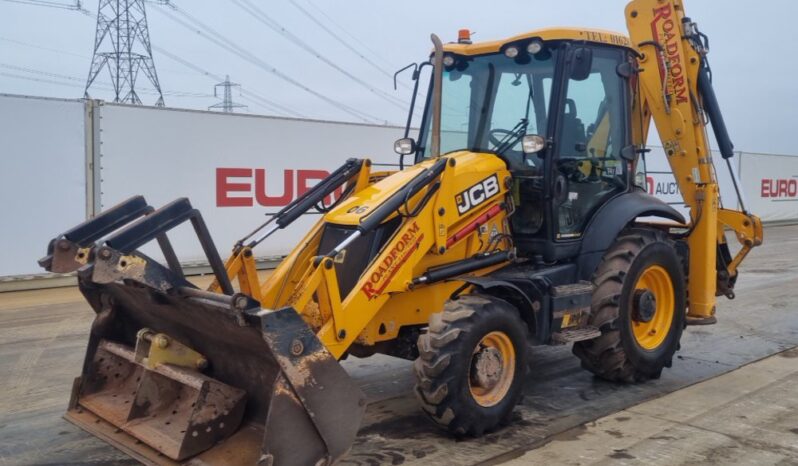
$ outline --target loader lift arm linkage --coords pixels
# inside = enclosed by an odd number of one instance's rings
[[[378,352],[415,361],[418,402],[431,419],[457,435],[481,435],[508,420],[524,389],[528,345],[570,344],[585,369],[610,381],[639,382],[655,378],[672,363],[685,323],[713,324],[717,296],[733,297],[740,262],[762,241],[762,222],[747,210],[738,190],[740,210],[722,206],[707,134],[710,121],[726,162],[735,154],[710,80],[707,37],[685,16],[682,0],[631,0],[625,11],[630,38],[606,31],[565,28],[544,29],[493,42],[472,43],[468,31],[460,31],[458,42],[444,44],[434,35],[431,59],[413,72],[417,92],[421,67],[431,65],[432,77],[418,143],[409,139],[412,109],[405,135],[395,146],[402,156],[415,154],[415,164],[393,172],[373,172],[369,159],[351,159],[234,244],[227,262],[222,262],[200,213],[182,198],[156,210],[138,195],[53,238],[40,265],[50,272],[77,272],[79,288],[96,313],[81,374],[75,381],[66,418],[143,462],[155,465],[329,465],[344,457],[356,437],[367,398],[338,362],[350,355],[364,358]],[[633,186],[634,167],[643,156],[652,119],[690,214],[689,221],[668,205]],[[263,282],[259,279],[253,249],[315,207],[323,215]],[[206,292],[187,279],[166,233],[184,223],[191,223],[215,277]],[[592,82],[590,102],[599,104],[578,116],[576,99],[568,89]],[[158,243],[165,265],[138,250],[153,240]],[[733,230],[741,246],[733,257],[724,233]],[[651,215],[678,222],[664,225],[645,221]]]

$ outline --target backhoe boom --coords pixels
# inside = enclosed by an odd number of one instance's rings
[[[682,0],[634,0],[626,7],[626,19],[632,43],[639,53],[639,77],[640,97],[634,109],[636,119],[640,121],[636,143],[644,147],[650,120],[654,121],[668,160],[685,202],[690,209],[691,220],[687,240],[690,249],[688,294],[690,299],[688,316],[696,322],[710,322],[714,320],[716,295],[724,294],[731,297],[738,266],[751,249],[762,243],[762,227],[759,218],[745,211],[741,200],[742,210],[722,209],[718,183],[707,133],[707,125],[711,121],[723,158],[728,159],[733,156],[733,148],[712,87],[707,59],[708,48],[705,38],[694,23],[686,16]],[[733,260],[729,257],[724,228],[730,228],[736,233],[742,247]],[[737,176],[729,166],[734,180]]]

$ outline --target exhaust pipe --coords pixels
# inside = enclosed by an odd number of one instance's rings
[[[433,108],[432,127],[431,150],[431,155],[434,159],[441,156],[441,116],[442,100],[443,46],[441,40],[435,33],[430,36],[434,46],[433,65]]]

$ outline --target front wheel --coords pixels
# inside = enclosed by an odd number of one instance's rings
[[[514,306],[496,297],[472,294],[446,303],[443,312],[431,315],[427,333],[418,338],[419,357],[414,365],[417,378],[416,392],[423,409],[437,423],[457,435],[478,436],[497,427],[508,420],[513,409],[520,399],[527,370],[527,328]]]
[[[574,344],[573,351],[580,359],[584,368],[607,380],[623,382],[636,382],[659,377],[663,368],[671,366],[673,356],[678,347],[685,321],[686,294],[683,267],[672,240],[662,231],[646,228],[624,230],[605,255],[597,269],[593,280],[596,287],[592,300],[590,325],[599,328],[602,334],[595,339]]]

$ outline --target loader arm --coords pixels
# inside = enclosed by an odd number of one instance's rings
[[[680,191],[690,211],[690,222],[687,239],[690,250],[688,292],[690,299],[688,316],[697,322],[713,320],[717,294],[732,297],[738,267],[750,250],[763,242],[761,219],[747,212],[739,192],[736,176],[728,161],[733,155],[733,149],[712,87],[710,70],[707,60],[708,47],[706,38],[686,15],[682,0],[634,0],[626,7],[626,19],[632,45],[638,52],[638,95],[633,111],[635,144],[644,149],[650,123],[653,119]],[[726,160],[740,198],[740,210],[722,207],[719,188],[707,133],[708,122],[712,125],[722,156]],[[742,247],[733,259],[730,255],[725,236],[726,227],[735,232]]]

